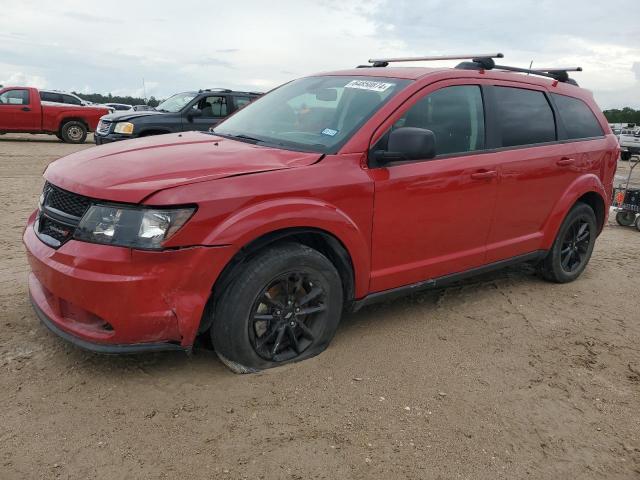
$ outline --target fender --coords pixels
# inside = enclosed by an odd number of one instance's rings
[[[237,250],[264,235],[276,231],[289,228],[313,228],[324,231],[334,236],[343,244],[350,256],[354,269],[355,293],[356,299],[368,294],[370,263],[369,236],[361,231],[353,220],[344,212],[333,205],[316,199],[293,197],[274,199],[254,204],[233,214],[218,225],[205,240],[205,245],[233,245]]]
[[[594,174],[587,174],[578,178],[568,187],[555,205],[543,228],[544,235],[543,240],[543,248],[550,249],[555,239],[562,222],[571,208],[581,196],[589,192],[593,192],[599,195],[605,204],[605,216],[607,213],[607,202],[608,196],[602,183],[598,177]]]

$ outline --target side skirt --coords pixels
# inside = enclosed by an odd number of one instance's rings
[[[384,291],[372,293],[361,299],[353,302],[350,309],[351,312],[355,312],[362,308],[362,307],[404,296],[423,290],[442,287],[471,277],[507,267],[523,263],[542,260],[548,252],[545,250],[538,250],[533,252],[492,263],[461,272],[455,273]]]

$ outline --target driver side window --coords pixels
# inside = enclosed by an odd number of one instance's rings
[[[227,100],[225,96],[210,96],[201,99],[193,108],[198,109],[202,111],[202,117],[207,118],[223,117],[227,116]]]
[[[434,132],[436,156],[447,155],[477,151],[485,148],[485,137],[484,114],[482,96],[480,87],[475,85],[446,87],[431,93],[420,100],[407,111],[379,141],[376,150],[386,150],[386,143],[390,131],[403,127],[416,127]]]
[[[19,105],[29,105],[29,91],[22,89],[14,89],[3,92],[0,96],[0,104]]]

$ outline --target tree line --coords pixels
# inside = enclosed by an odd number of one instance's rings
[[[125,96],[115,96],[110,93],[104,95],[97,93],[87,94],[83,93],[71,92],[79,97],[90,102],[102,104],[107,103],[120,103],[132,105],[140,105],[145,104],[154,107],[158,106],[161,101],[152,96],[147,100],[139,97]]]
[[[603,112],[609,123],[631,123],[640,124],[640,110],[636,110],[629,107],[625,107],[621,109],[614,109],[604,110]]]

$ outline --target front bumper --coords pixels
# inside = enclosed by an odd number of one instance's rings
[[[96,145],[100,145],[128,139],[137,138],[131,135],[125,135],[112,133],[105,135],[101,135],[94,131],[94,140]]]
[[[70,240],[57,250],[46,245],[34,234],[32,217],[22,237],[32,272],[29,278],[29,292],[38,317],[55,333],[84,348],[104,353],[127,353],[162,349],[191,348],[195,339],[205,306],[216,278],[233,254],[230,247],[197,247],[151,252]]]

